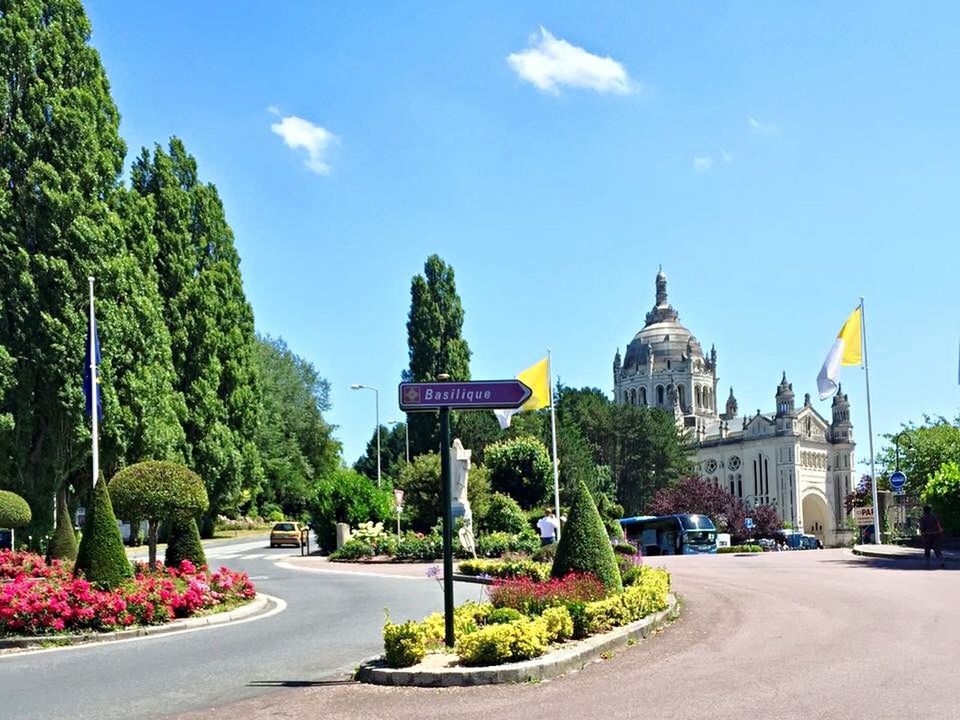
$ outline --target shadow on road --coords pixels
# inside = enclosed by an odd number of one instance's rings
[[[357,681],[350,679],[340,679],[338,680],[257,680],[248,682],[246,687],[279,687],[292,688],[313,687],[336,686],[357,684]]]
[[[844,558],[821,561],[827,564],[855,567],[868,567],[888,570],[936,572],[960,570],[960,564],[955,560],[948,560],[942,569],[937,561],[932,559],[929,566],[925,565],[922,559],[918,560],[913,558],[894,559],[888,558],[877,558],[862,556]]]

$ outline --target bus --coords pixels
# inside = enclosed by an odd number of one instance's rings
[[[620,520],[628,541],[640,547],[644,555],[696,554],[717,552],[717,533],[713,522],[706,515],[688,514],[679,514],[666,516],[643,516],[624,518]]]

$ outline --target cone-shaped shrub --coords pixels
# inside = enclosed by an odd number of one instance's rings
[[[189,516],[177,516],[172,520],[169,540],[165,553],[165,565],[169,567],[178,567],[182,560],[188,560],[198,567],[206,564],[205,554],[201,541],[197,524],[194,518]]]
[[[551,575],[556,578],[562,577],[571,572],[590,573],[599,579],[610,592],[622,590],[622,582],[615,555],[603,523],[595,504],[584,483],[580,481],[574,496],[571,500],[568,520],[562,528],[561,537],[553,564]]]
[[[105,479],[102,472],[93,492],[93,501],[89,510],[78,552],[74,573],[82,576],[89,582],[108,587],[114,587],[127,578],[132,576],[132,567],[126,556],[119,527],[114,513]]]
[[[31,521],[32,517],[32,513],[28,503],[20,496],[10,491],[0,490],[0,528],[21,528],[27,526]]]
[[[66,500],[66,492],[58,494],[57,513],[57,526],[48,548],[49,558],[73,561],[78,557],[78,544],[72,518]]]

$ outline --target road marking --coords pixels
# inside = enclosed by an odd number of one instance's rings
[[[0,663],[7,659],[52,652],[60,652],[134,642],[161,639],[194,632],[232,627],[241,624],[268,618],[285,610],[288,605],[283,599],[262,593],[258,594],[277,604],[274,608],[265,613],[261,613],[234,621],[230,621],[212,625],[205,625],[166,632],[117,640],[97,641],[59,647],[34,649],[0,654]],[[49,640],[55,640],[57,636],[51,636]]]
[[[327,569],[323,568],[307,567],[292,564],[282,561],[274,563],[276,567],[300,571],[334,574],[353,576],[382,578],[408,580],[426,580],[431,579],[427,577],[387,574],[376,573],[363,571],[354,571]]]

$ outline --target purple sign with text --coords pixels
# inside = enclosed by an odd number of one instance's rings
[[[429,411],[445,408],[462,410],[481,409],[513,409],[518,408],[531,397],[531,389],[519,380],[419,383],[400,383],[399,388],[399,401],[400,409],[406,412]]]

